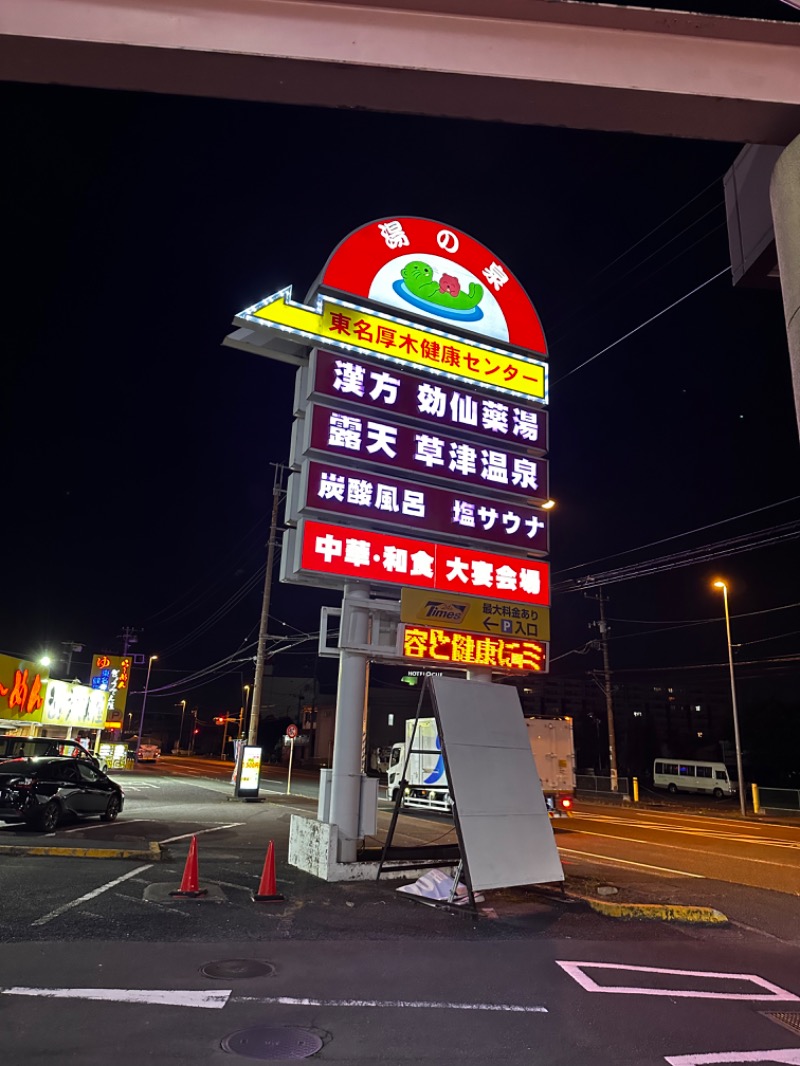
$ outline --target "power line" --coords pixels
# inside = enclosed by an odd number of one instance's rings
[[[731,267],[727,266],[720,271],[631,330],[571,370],[551,384],[551,389],[591,363],[607,352],[662,316],[687,299],[730,271]]]
[[[573,570],[594,565],[638,551],[643,550],[702,532],[735,521],[755,515],[782,505],[800,500],[800,496],[795,496],[741,514],[724,519],[687,531],[631,548],[619,552],[565,568],[559,571],[557,576],[568,573]]]

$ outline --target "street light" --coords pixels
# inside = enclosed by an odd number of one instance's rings
[[[186,700],[182,699],[180,702],[182,709],[179,737],[178,750],[180,754],[182,747],[182,733],[183,729],[184,717],[186,706]]]
[[[151,670],[153,661],[157,660],[158,655],[150,655],[148,663],[148,667],[144,691],[139,726],[136,751],[137,762],[139,756],[142,740],[147,695],[149,684]]]
[[[723,590],[723,597],[729,665],[734,735],[737,769],[741,817],[746,818],[746,801],[744,791],[744,784],[737,704],[731,638],[730,619],[728,603],[728,587],[725,581],[721,580],[713,581],[713,587]]]

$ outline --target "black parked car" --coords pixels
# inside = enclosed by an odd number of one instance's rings
[[[6,758],[25,756],[30,757],[57,756],[55,755],[71,756],[85,760],[102,772],[106,770],[105,762],[87,750],[78,741],[44,737],[22,737],[14,735],[0,736],[0,761]]]
[[[124,806],[124,794],[121,787],[85,760],[69,757],[22,758],[0,760],[0,819],[8,823],[24,822],[41,831],[52,832],[64,815],[83,817],[99,816],[104,821],[114,821]]]

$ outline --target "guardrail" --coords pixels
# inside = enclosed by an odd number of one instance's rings
[[[759,809],[763,811],[767,810],[778,813],[795,814],[800,814],[800,790],[792,789],[781,789],[759,786],[757,793]]]
[[[616,790],[612,788],[612,778],[608,776],[586,775],[576,775],[576,781],[575,790],[577,795],[584,799],[600,799],[611,802],[629,802],[630,798],[629,782],[627,778],[618,777]]]

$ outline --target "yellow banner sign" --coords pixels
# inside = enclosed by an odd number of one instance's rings
[[[45,689],[49,675],[47,670],[32,661],[18,659],[7,655],[0,655],[0,720],[23,723],[32,722],[40,722],[44,703]]]
[[[481,385],[532,400],[547,402],[547,367],[545,363],[472,341],[467,341],[432,328],[415,325],[398,318],[356,306],[327,295],[320,296],[314,309],[291,301],[291,288],[287,288],[237,315],[236,322],[260,325],[297,335],[316,345],[330,349],[361,353],[403,364],[431,370],[454,379]]]
[[[550,612],[548,607],[529,606],[469,596],[438,594],[416,589],[403,588],[401,594],[401,622],[416,625],[434,626],[442,629],[509,638],[550,641]]]

